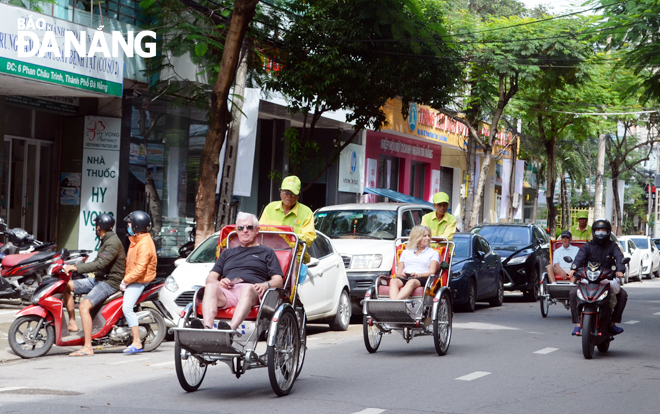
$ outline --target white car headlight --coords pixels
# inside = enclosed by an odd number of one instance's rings
[[[175,280],[172,276],[168,276],[165,281],[164,287],[168,290],[172,292],[176,292],[179,288],[178,285]]]
[[[647,253],[643,256],[643,260],[648,260],[649,258],[649,254]]]
[[[508,265],[514,265],[521,264],[525,263],[529,256],[530,255],[526,255],[522,256],[517,256],[511,259],[508,263]]]
[[[462,270],[457,272],[452,272],[451,277],[452,280],[457,279],[459,279],[462,275]]]
[[[370,269],[379,268],[382,263],[382,254],[368,254],[366,255],[353,255],[351,263],[351,269]]]

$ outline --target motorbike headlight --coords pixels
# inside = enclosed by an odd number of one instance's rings
[[[609,293],[609,290],[605,290],[596,300],[597,301],[605,300]]]
[[[165,281],[164,287],[168,290],[172,292],[176,292],[179,288],[178,285],[175,280],[172,276],[168,276]]]
[[[578,299],[582,300],[583,302],[585,299],[580,289],[577,290],[577,295]]]
[[[530,255],[526,255],[522,256],[517,256],[509,260],[508,264],[510,265],[514,265],[521,264],[525,263],[529,256]]]
[[[37,289],[34,293],[31,298],[31,301],[33,305],[38,305],[40,300],[49,290],[50,289],[40,289],[42,290]]]
[[[586,274],[588,280],[594,282],[598,280],[600,276],[600,272],[599,271],[595,271],[587,270]]]
[[[382,263],[382,254],[369,254],[367,255],[353,255],[351,263],[351,269],[370,269],[379,268]]]

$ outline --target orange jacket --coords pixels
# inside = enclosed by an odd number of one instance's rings
[[[129,236],[130,244],[127,255],[126,262],[126,272],[123,280],[128,284],[137,282],[140,283],[147,283],[151,281],[156,277],[157,257],[155,245],[149,233],[143,233],[133,236]]]

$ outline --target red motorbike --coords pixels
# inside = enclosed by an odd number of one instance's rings
[[[20,299],[25,303],[30,303],[30,299],[32,295],[41,282],[48,276],[47,270],[53,260],[57,260],[61,252],[57,251],[35,251],[30,253],[20,254],[14,254],[3,256],[1,263],[0,276],[3,280],[0,285],[4,288],[0,290],[0,298],[9,299]],[[79,251],[86,261],[88,251]]]
[[[54,344],[58,346],[81,346],[85,343],[82,329],[77,332],[69,332],[67,326],[66,310],[62,298],[65,287],[74,272],[64,273],[63,268],[65,264],[73,264],[80,259],[69,259],[69,252],[64,249],[60,256],[51,266],[48,273],[54,275],[43,280],[31,297],[32,305],[26,307],[17,313],[17,317],[10,327],[8,333],[8,338],[11,349],[22,358],[33,358],[45,355]],[[131,331],[123,315],[123,294],[120,290],[92,309],[93,322],[92,345],[128,346],[132,341]],[[147,285],[136,303],[136,311],[143,348],[147,352],[154,350],[160,345],[166,334],[166,325],[163,316],[157,309],[151,308],[142,309],[141,302],[152,301],[158,307],[158,293],[163,285],[163,281],[157,279]]]

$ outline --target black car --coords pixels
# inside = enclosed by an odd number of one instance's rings
[[[454,304],[463,305],[464,309],[470,312],[475,311],[476,301],[488,301],[491,306],[501,306],[504,298],[504,282],[505,278],[499,254],[491,249],[487,241],[479,235],[470,233],[455,233],[453,240],[455,246],[449,285],[452,291]]]
[[[531,302],[538,301],[540,292],[540,277],[549,263],[549,239],[546,233],[538,226],[531,224],[489,224],[481,225],[471,231],[477,233],[486,239],[492,248],[501,256],[502,264],[511,280],[503,286],[506,290],[515,291],[522,291],[526,300]]]

